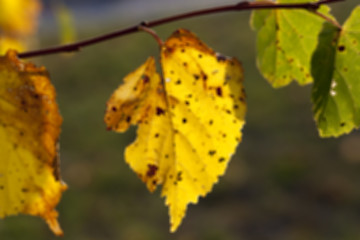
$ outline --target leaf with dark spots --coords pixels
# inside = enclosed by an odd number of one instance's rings
[[[19,60],[16,52],[10,51],[4,56],[0,56],[0,165],[0,191],[0,219],[11,215],[24,214],[33,215],[41,217],[46,221],[53,232],[59,236],[63,234],[57,219],[58,212],[54,209],[60,200],[62,192],[66,190],[66,185],[61,181],[59,171],[58,142],[62,120],[55,98],[55,90],[50,81],[48,73],[44,67],[37,67],[31,63],[25,63]]]
[[[312,96],[314,117],[321,137],[337,137],[344,134],[350,133],[351,131],[360,127],[360,83],[359,79],[360,73],[360,69],[356,64],[360,59],[360,45],[354,46],[351,42],[360,40],[360,26],[359,22],[360,16],[360,5],[353,10],[353,11],[344,24],[341,30],[331,24],[325,24],[322,32],[319,37],[319,44],[317,49],[314,54],[312,61],[312,74],[315,80],[313,88]],[[347,71],[343,71],[345,67]]]
[[[326,22],[324,18],[320,18],[311,12],[300,9],[292,9],[291,11],[280,9],[270,9],[268,10],[256,10],[252,12],[251,21],[252,28],[256,31],[257,35],[256,39],[257,57],[257,66],[264,78],[275,88],[286,86],[294,80],[301,85],[309,84],[314,80],[310,75],[305,75],[311,73],[311,61],[313,53],[316,48],[318,41],[317,37],[321,31],[324,22]],[[321,5],[316,11],[331,19],[335,19],[330,14],[330,8],[325,5]],[[288,3],[296,1],[282,0],[275,0],[274,4]],[[315,0],[311,0],[310,2],[315,2]]]
[[[171,36],[161,47],[161,65],[164,81],[160,81],[161,79],[156,71],[155,62],[152,58],[132,73],[124,78],[128,80],[119,88],[126,88],[126,84],[133,86],[139,86],[137,92],[127,91],[122,94],[114,93],[121,102],[111,105],[118,107],[117,115],[124,107],[136,102],[137,110],[131,107],[132,112],[128,111],[122,113],[132,117],[131,124],[138,124],[136,140],[125,149],[125,160],[140,177],[150,191],[154,192],[158,184],[162,184],[162,195],[166,198],[165,202],[169,209],[171,232],[175,231],[180,224],[190,203],[196,204],[200,196],[204,196],[211,191],[212,187],[225,172],[227,165],[239,142],[234,139],[240,139],[246,108],[245,103],[237,102],[238,98],[245,98],[243,91],[243,73],[241,65],[236,59],[220,56],[200,41],[195,35],[184,29],[180,29]],[[149,75],[149,81],[146,86],[139,84],[138,76]],[[218,164],[219,156],[224,157],[223,164]],[[228,114],[223,114],[226,109],[234,109]],[[130,92],[129,98],[120,98]],[[111,121],[117,118],[113,115]],[[224,139],[223,134],[229,136]],[[238,106],[235,110],[234,104]]]

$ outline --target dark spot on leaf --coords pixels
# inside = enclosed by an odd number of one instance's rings
[[[185,53],[186,50],[185,49],[181,49],[181,52],[184,53]]]
[[[143,81],[143,83],[147,83],[150,82],[150,79],[148,75],[144,74],[142,77]]]
[[[165,113],[164,109],[160,108],[161,107],[156,107],[156,115],[159,115],[157,116],[161,115],[165,115]]]
[[[349,71],[348,70],[348,68],[344,67],[343,70],[345,72]]]
[[[208,78],[209,77],[205,74],[204,73],[202,77],[203,79],[204,80],[206,81]]]
[[[211,156],[215,155],[216,151],[217,150],[211,150],[207,153]]]
[[[209,123],[209,125],[212,125],[213,124],[213,120],[210,120]]]
[[[131,116],[127,116],[126,118],[126,122],[129,123],[131,122]]]
[[[151,164],[146,165],[148,166],[148,170],[146,174],[148,176],[146,177],[151,177],[155,175],[158,169],[158,166]]]
[[[182,120],[182,124],[183,122],[185,124],[187,121],[186,117],[185,119],[184,117]]]
[[[341,122],[340,125],[340,127],[343,127],[347,124],[345,122]]]
[[[183,180],[182,179],[182,171],[179,171],[177,174],[176,180],[179,181]]]
[[[219,62],[226,61],[226,57],[222,55],[218,54],[217,54],[216,58],[217,56],[217,61]]]
[[[226,160],[224,159],[226,158],[222,157],[221,158],[220,157],[218,161],[220,162],[220,163]]]
[[[185,103],[188,107],[190,104],[190,102],[189,101],[185,101]]]
[[[153,185],[156,185],[157,184],[157,180],[155,178],[152,182]]]
[[[167,154],[164,155],[165,158],[169,158],[169,155]]]
[[[159,136],[159,133],[157,133],[153,136],[156,138],[160,137]]]
[[[345,46],[343,45],[339,46],[338,47],[338,51],[343,52],[345,50]]]
[[[134,88],[133,86],[133,91],[136,91],[137,89],[136,85]]]
[[[202,58],[202,54],[200,54],[199,53],[198,58]]]
[[[241,102],[245,102],[245,99],[243,97],[239,97],[239,99]]]
[[[188,98],[192,98],[192,94],[188,94],[187,96]]]
[[[178,85],[181,84],[181,80],[179,79],[174,83]]]
[[[238,109],[239,107],[236,103],[234,106],[234,109]]]
[[[20,136],[24,136],[24,132],[22,131],[19,132]]]
[[[231,114],[232,113],[231,110],[227,109],[225,110],[227,114]]]
[[[195,74],[192,76],[196,79],[194,80],[197,80],[201,77],[199,75]]]
[[[112,109],[112,111],[116,112],[117,110],[118,109],[114,106],[110,109]]]
[[[222,137],[225,138],[226,138],[227,135],[226,134],[222,134]]]
[[[4,186],[2,185],[0,185],[0,190],[3,190],[4,188]]]
[[[24,193],[27,193],[29,190],[27,188],[23,188],[20,190]]]
[[[217,87],[216,90],[216,94],[221,97],[223,96],[222,93],[222,88],[221,87]]]
[[[186,67],[188,66],[188,63],[187,62],[183,62],[183,66]]]

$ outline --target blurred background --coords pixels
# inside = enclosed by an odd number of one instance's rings
[[[173,239],[178,240],[239,240],[319,240],[345,240],[360,239],[360,135],[359,131],[336,139],[320,139],[312,115],[310,98],[311,86],[299,87],[296,83],[276,91],[262,78],[256,68],[255,51],[255,34],[249,27],[250,12],[235,12],[205,16],[171,23],[153,29],[164,39],[181,26],[194,32],[213,49],[225,55],[237,57],[244,65],[248,109],[242,142],[228,167],[227,172],[206,198],[202,198],[196,206],[190,205],[185,219],[176,233],[169,233],[167,208],[160,196],[160,190],[150,195],[145,186],[124,162],[123,155],[125,147],[134,140],[135,127],[123,135],[107,131],[103,119],[106,102],[115,88],[122,82],[122,78],[141,64],[151,55],[158,56],[158,45],[147,33],[137,33],[88,47],[77,53],[45,56],[30,59],[40,65],[45,65],[49,71],[57,91],[58,101],[64,120],[61,137],[61,169],[63,178],[69,187],[57,208],[60,214],[59,220],[65,233],[64,240],[102,240],[106,239],[159,240]],[[137,24],[143,20],[151,20],[190,10],[232,3],[228,0],[179,1],[171,0],[102,0],[71,0],[62,2],[67,9],[73,26],[71,40],[80,40]],[[28,216],[16,216],[0,220],[0,240],[35,239],[41,240],[56,239],[41,218]],[[55,1],[43,1],[43,10],[34,48],[57,45],[63,41],[54,6]],[[334,4],[332,12],[342,24],[358,1],[349,0],[343,3]]]

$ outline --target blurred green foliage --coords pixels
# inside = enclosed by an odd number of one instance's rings
[[[182,225],[174,235],[169,233],[167,210],[159,196],[160,190],[151,195],[144,185],[123,161],[124,147],[134,139],[135,128],[124,134],[108,132],[103,121],[106,101],[125,75],[144,62],[149,55],[159,56],[157,43],[145,33],[138,33],[87,48],[77,53],[62,56],[56,55],[33,59],[39,64],[45,65],[51,74],[53,82],[57,89],[58,100],[64,120],[61,138],[61,167],[63,178],[69,186],[59,205],[60,221],[65,233],[65,240],[99,240],[107,239],[160,240],[164,239],[209,240],[267,240],[301,240],[305,239],[344,240],[360,239],[360,136],[358,132],[336,139],[319,139],[312,115],[310,98],[311,86],[301,87],[295,84],[275,91],[259,74],[255,65],[255,35],[250,29],[248,23],[250,12],[218,14],[186,20],[154,28],[164,40],[177,28],[182,27],[193,31],[209,46],[225,55],[235,56],[243,62],[248,100],[248,111],[243,140],[229,166],[227,173],[214,188],[212,192],[197,205],[190,207]],[[41,240],[56,239],[41,219],[27,216],[16,216],[0,221],[0,240],[35,239]],[[101,29],[85,32],[79,31],[79,40],[104,32],[130,25],[129,23],[110,23]],[[349,1],[334,12],[343,19],[355,5],[354,1]],[[56,38],[47,35],[41,37],[41,45],[46,46],[55,44]]]

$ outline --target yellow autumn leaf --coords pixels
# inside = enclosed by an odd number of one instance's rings
[[[161,59],[163,78],[156,73],[155,60],[151,57],[141,66],[137,70],[125,77],[124,82],[113,94],[107,104],[105,121],[109,129],[120,132],[126,131],[130,124],[138,125],[137,140],[126,148],[125,155],[126,161],[147,186],[150,191],[154,191],[159,184],[163,185],[162,194],[166,199],[166,204],[169,208],[171,231],[175,231],[181,223],[189,203],[197,204],[199,196],[205,196],[224,173],[228,163],[241,139],[241,130],[243,126],[246,108],[243,84],[243,71],[241,65],[236,59],[228,58],[218,55],[187,30],[181,29],[173,34],[163,45],[161,49]]]
[[[62,193],[67,187],[61,180],[59,173],[58,141],[62,120],[55,99],[55,91],[49,79],[47,71],[43,66],[39,68],[30,63],[24,63],[18,60],[14,51],[9,51],[6,56],[0,57],[0,181],[0,219],[10,215],[25,214],[39,216],[45,219],[52,231],[57,235],[62,235],[62,231],[57,220],[58,213],[54,208],[59,202]]]
[[[37,0],[0,0],[0,29],[7,34],[14,35],[28,35],[34,33],[37,28],[37,19],[41,9],[41,3]]]
[[[0,54],[5,54],[8,49],[14,49],[18,51],[23,51],[26,47],[28,38],[36,32],[38,23],[38,19],[41,9],[41,5],[39,0],[0,0]]]

